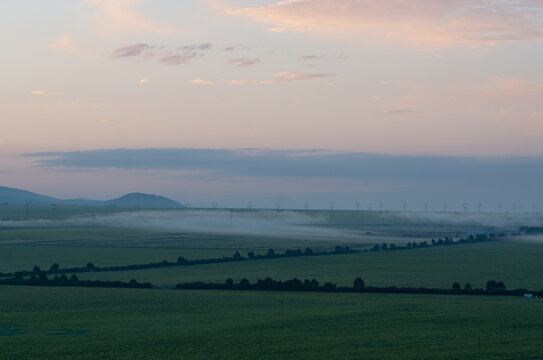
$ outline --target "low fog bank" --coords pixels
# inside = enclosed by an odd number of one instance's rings
[[[224,210],[170,210],[168,211],[147,211],[125,212],[110,214],[97,214],[93,219],[91,215],[79,216],[62,221],[40,220],[33,220],[24,222],[24,226],[32,227],[65,226],[89,226],[106,227],[139,228],[143,229],[230,235],[247,235],[273,237],[283,237],[309,239],[353,239],[360,238],[360,234],[353,231],[321,227],[327,223],[326,218],[318,215],[311,215],[288,211],[266,211],[240,212]],[[21,227],[22,221],[0,221],[0,227]]]
[[[411,222],[423,224],[427,223],[468,226],[501,227],[539,226],[543,226],[543,213],[487,213],[457,212],[398,212],[399,216],[408,220]]]
[[[543,234],[541,235],[525,235],[512,238],[514,239],[514,241],[533,243],[540,244],[543,244]]]

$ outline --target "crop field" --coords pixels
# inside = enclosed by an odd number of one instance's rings
[[[139,290],[1,287],[0,305],[3,310],[0,316],[0,359],[116,359],[120,358],[141,359],[437,359],[516,359],[539,358],[543,355],[543,314],[540,301],[520,298],[492,297],[349,294],[269,293],[222,291]]]
[[[468,282],[474,287],[484,288],[487,280],[493,279],[504,282],[509,289],[522,288],[537,290],[543,289],[543,279],[540,275],[543,271],[543,245],[506,241],[397,251],[366,252],[353,254],[286,258],[178,267],[170,267],[144,270],[86,273],[79,274],[80,279],[105,280],[121,280],[128,281],[133,278],[141,282],[150,282],[158,286],[174,286],[178,283],[199,281],[223,283],[228,276],[236,281],[246,277],[252,282],[269,276],[277,280],[315,278],[322,283],[329,281],[342,286],[351,286],[354,279],[360,275],[369,286],[391,286],[441,288],[450,288],[455,281],[463,285]]]
[[[483,288],[488,280],[503,281],[508,288],[543,289],[543,246],[538,239],[526,241],[517,236],[506,236],[496,241],[392,251],[370,251],[351,254],[293,257],[125,271],[78,273],[80,279],[151,282],[160,289],[145,290],[125,289],[0,286],[0,359],[333,359],[534,359],[543,357],[543,304],[540,299],[495,296],[425,295],[173,290],[176,283],[197,281],[222,283],[229,277],[237,281],[245,277],[252,282],[269,276],[277,280],[315,278],[321,283],[332,282],[340,286],[351,286],[354,279],[360,276],[370,286],[450,288],[453,282],[469,283],[475,288]],[[449,214],[455,220],[441,223],[430,217],[422,219],[395,213],[340,211],[287,212],[234,210],[202,213],[218,224],[207,231],[188,221],[201,213],[165,212],[169,222],[141,223],[155,214],[141,211],[109,213],[79,208],[52,211],[50,207],[35,210],[34,215],[44,214],[43,219],[25,219],[25,206],[10,210],[3,207],[3,217],[12,219],[0,223],[0,272],[30,270],[36,265],[46,270],[55,262],[62,267],[85,266],[89,261],[98,266],[112,266],[176,260],[179,255],[189,260],[229,257],[238,250],[245,257],[250,250],[263,255],[270,247],[278,251],[310,247],[317,251],[330,251],[337,245],[366,250],[376,244],[404,244],[410,241],[428,241],[432,238],[464,236],[471,228],[487,226],[463,221],[462,214]],[[496,231],[514,232],[518,225],[505,222]],[[251,231],[236,233],[237,227],[248,226],[259,216]],[[91,212],[97,217],[95,227],[87,223]],[[171,225],[172,213],[184,226]],[[108,223],[110,216],[130,223]],[[291,216],[298,219],[295,224],[288,221]]]

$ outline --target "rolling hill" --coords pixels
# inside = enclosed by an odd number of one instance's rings
[[[0,186],[0,204],[15,205],[24,205],[28,204],[35,205],[52,205],[50,204],[65,205],[96,206],[109,206],[130,207],[134,206],[152,208],[182,208],[184,206],[177,202],[162,196],[140,193],[130,193],[115,199],[105,201],[84,199],[61,199],[43,195],[24,190],[8,187]]]

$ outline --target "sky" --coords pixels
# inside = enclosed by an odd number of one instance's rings
[[[510,208],[543,208],[536,186],[542,181],[543,137],[543,2],[536,0],[287,0],[29,0],[0,2],[0,35],[2,47],[0,94],[0,185],[16,187],[59,197],[88,197],[105,199],[131,191],[145,191],[204,206],[215,200],[229,206],[244,206],[249,200],[267,208],[279,201],[289,207],[300,207],[307,201],[324,208],[337,201],[338,207],[351,208],[357,200],[367,209],[383,202],[396,209],[405,201],[420,207],[427,200],[439,209],[444,202],[461,205],[506,203]]]

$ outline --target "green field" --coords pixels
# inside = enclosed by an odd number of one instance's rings
[[[543,357],[543,304],[540,299],[494,296],[462,296],[183,290],[167,289],[138,290],[126,289],[26,287],[0,286],[0,359],[337,359],[537,359]],[[401,244],[411,241],[429,241],[432,237],[461,235],[476,225],[457,221],[462,214],[451,214],[453,221],[441,224],[435,221],[418,221],[398,213],[339,211],[308,212],[315,221],[310,229],[349,231],[356,236],[314,238],[296,236],[258,235],[142,228],[69,225],[71,216],[88,217],[92,208],[66,208],[53,213],[50,207],[35,208],[31,213],[47,220],[25,219],[25,206],[6,210],[0,206],[4,218],[19,218],[0,225],[0,273],[31,269],[36,265],[47,270],[54,262],[62,267],[85,266],[89,261],[100,267],[176,260],[179,255],[191,260],[229,256],[238,250],[244,257],[249,250],[263,255],[270,247],[278,250],[310,247],[315,250],[330,251],[336,245],[364,249],[383,242]],[[245,277],[252,282],[270,276],[277,280],[315,278],[322,284],[327,281],[348,287],[356,277],[362,277],[368,286],[450,288],[454,281],[481,289],[491,279],[504,282],[508,288],[543,289],[543,244],[520,241],[518,237],[505,237],[498,241],[397,251],[362,252],[354,254],[283,258],[130,271],[79,273],[79,279],[116,280],[150,282],[159,287],[172,287],[181,282],[222,282],[229,277],[237,281]],[[251,213],[269,220],[284,217],[287,213],[264,211]],[[248,212],[233,209],[232,225]],[[500,231],[516,230],[514,226],[503,226]],[[53,215],[64,220],[48,222]]]
[[[277,293],[256,292],[104,289],[87,289],[0,287],[0,359],[282,359],[534,359],[543,357],[543,320],[542,303],[538,300],[504,297],[387,295],[375,294]],[[499,344],[501,327],[503,330],[503,344]],[[477,350],[480,337],[481,355]]]
[[[535,290],[543,290],[543,261],[543,245],[507,241],[396,251],[386,251],[312,257],[286,258],[180,267],[172,267],[144,270],[79,274],[80,279],[121,280],[128,281],[133,278],[141,282],[149,282],[159,286],[174,286],[178,283],[198,281],[223,283],[226,278],[230,277],[237,281],[245,277],[252,282],[269,276],[277,280],[315,278],[322,283],[329,281],[340,285],[351,286],[354,279],[360,275],[369,286],[394,286],[440,288],[448,288],[456,281],[464,285],[467,281],[474,287],[484,288],[487,280],[503,281],[509,289],[524,288]]]

